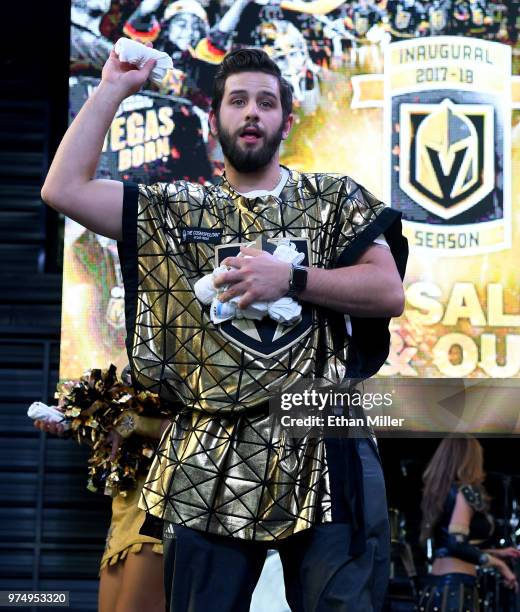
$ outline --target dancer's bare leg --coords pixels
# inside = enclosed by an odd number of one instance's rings
[[[141,612],[145,610],[149,612],[165,612],[165,603],[163,577],[163,556],[154,552],[151,544],[143,544],[140,553],[129,553],[124,560],[119,562],[112,566],[107,566],[101,571],[98,604],[98,612]]]
[[[156,612],[165,612],[165,601],[163,577],[163,555],[153,552],[152,544],[143,544],[141,551],[137,553],[129,553],[125,560],[123,577],[116,606],[111,610],[114,612]]]
[[[116,608],[117,601],[119,593],[120,593],[124,569],[124,562],[119,562],[112,566],[108,565],[103,568],[100,573],[100,578],[98,598],[98,612],[113,612]]]

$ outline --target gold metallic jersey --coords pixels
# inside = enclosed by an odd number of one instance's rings
[[[360,377],[373,374],[383,363],[388,350],[388,320],[382,321],[382,333],[365,347],[358,341],[351,356],[343,316],[304,303],[302,321],[288,329],[271,321],[230,321],[216,326],[211,323],[208,308],[197,301],[193,288],[196,281],[213,270],[225,257],[238,254],[240,244],[262,239],[265,249],[282,237],[290,237],[305,256],[304,265],[329,268],[352,264],[378,235],[384,232],[395,255],[394,234],[400,236],[399,214],[385,206],[348,177],[291,172],[279,197],[267,196],[250,199],[237,193],[223,177],[217,185],[207,186],[181,181],[150,186],[126,184],[121,252],[127,303],[127,348],[136,382],[183,407],[163,437],[145,485],[141,506],[154,515],[184,526],[248,539],[267,540],[282,538],[320,522],[333,521],[325,446],[322,439],[289,440],[265,406],[269,397],[305,379],[322,378],[336,384],[346,375]],[[376,319],[370,319],[371,330],[378,329]]]

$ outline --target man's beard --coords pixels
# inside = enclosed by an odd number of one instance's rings
[[[217,126],[218,138],[224,155],[234,169],[243,173],[251,173],[261,169],[268,165],[276,153],[282,140],[284,126],[284,122],[282,121],[279,128],[271,137],[267,137],[263,131],[262,134],[264,141],[263,145],[259,148],[253,149],[242,148],[238,142],[239,135],[234,139],[229,131],[223,127],[217,116]]]

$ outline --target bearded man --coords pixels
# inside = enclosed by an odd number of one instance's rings
[[[267,54],[257,49],[243,49],[227,54],[216,75],[209,122],[212,133],[221,140],[226,172],[213,186],[181,181],[150,186],[93,179],[106,132],[122,99],[140,90],[154,65],[150,62],[140,69],[121,63],[113,52],[104,68],[101,84],[72,123],[59,148],[41,193],[48,204],[97,232],[119,240],[126,296],[127,346],[134,382],[181,407],[163,436],[140,502],[150,515],[164,521],[165,583],[171,611],[247,612],[268,549],[277,548],[283,564],[287,598],[292,610],[373,611],[382,607],[389,569],[389,539],[384,482],[374,438],[304,436],[298,440],[288,436],[266,400],[280,391],[288,392],[304,379],[323,379],[334,385],[346,378],[365,378],[377,372],[389,352],[388,318],[402,314],[404,300],[402,280],[407,253],[398,213],[385,206],[348,176],[297,172],[280,165],[278,149],[293,125],[291,88]],[[218,266],[226,267],[214,279],[221,304],[234,304],[237,316],[218,323],[195,296],[195,283]],[[289,295],[301,305],[301,317],[288,326],[267,317],[255,320],[244,315],[257,304],[271,304]],[[269,251],[284,240],[292,242],[303,259],[298,266],[281,260]],[[243,247],[254,242],[262,248]]]

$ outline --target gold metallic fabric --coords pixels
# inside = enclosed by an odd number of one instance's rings
[[[120,495],[115,496],[112,502],[112,517],[100,566],[100,570],[109,565],[113,565],[120,561],[125,559],[129,552],[139,553],[143,544],[151,544],[154,552],[162,554],[162,543],[157,539],[147,536],[141,535],[139,531],[144,521],[146,515],[144,511],[138,508],[138,501],[146,478],[139,477],[136,488],[128,492],[126,496]]]
[[[348,356],[348,338],[333,333],[332,323],[324,310],[303,302],[303,319],[289,329],[270,321],[233,321],[213,326],[208,309],[197,300],[192,286],[227,256],[237,254],[241,244],[261,240],[268,245],[288,236],[306,256],[305,265],[326,268],[336,268],[352,245],[366,242],[365,248],[386,228],[378,218],[383,211],[393,212],[347,176],[291,172],[280,196],[248,198],[237,193],[223,176],[218,184],[207,186],[179,180],[171,184],[139,185],[137,204],[128,202],[125,190],[123,271],[129,311],[127,346],[136,383],[183,407],[161,442],[145,486],[141,506],[154,515],[185,526],[248,539],[265,540],[279,539],[331,518],[330,491],[325,448],[322,440],[289,440],[265,407],[270,395],[289,390],[302,379],[320,378],[335,384],[343,379]],[[373,224],[373,231],[360,235]]]

